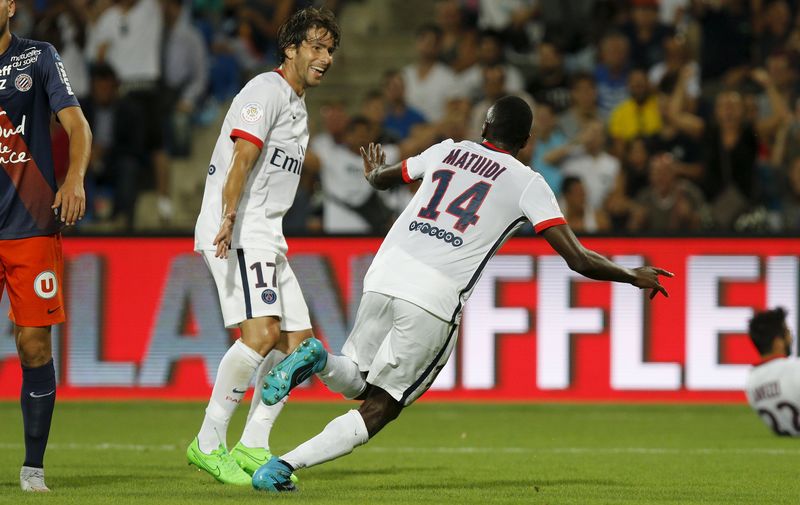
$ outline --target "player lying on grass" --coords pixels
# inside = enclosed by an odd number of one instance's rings
[[[488,261],[519,226],[529,220],[573,270],[594,279],[628,283],[667,296],[658,275],[673,276],[668,271],[651,267],[627,269],[582,246],[564,220],[553,193],[540,175],[514,158],[530,137],[533,113],[523,100],[510,96],[499,99],[489,111],[482,132],[483,143],[444,141],[399,164],[387,166],[380,146],[371,145],[362,152],[365,175],[370,184],[380,190],[422,179],[419,190],[387,235],[365,277],[364,291],[353,330],[342,349],[342,356],[328,355],[318,340],[308,339],[267,375],[261,395],[266,403],[277,403],[292,388],[315,372],[330,390],[341,393],[345,398],[364,400],[360,407],[332,420],[320,434],[279,458],[274,457],[252,475],[254,488],[279,492],[294,489],[290,476],[297,469],[313,466],[350,453],[354,448],[367,442],[430,387],[454,349],[461,311]]]
[[[751,320],[749,326],[749,335],[761,358],[761,362],[752,368],[747,379],[745,390],[748,401],[750,405],[775,434],[783,436],[800,436],[800,361],[788,358],[791,352],[792,334],[785,322],[786,311],[781,307],[758,313]]]

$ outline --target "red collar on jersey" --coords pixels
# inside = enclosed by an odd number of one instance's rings
[[[286,80],[286,77],[284,73],[280,67],[276,67],[276,68],[272,70],[280,75],[280,76]]]
[[[759,366],[768,363],[777,359],[781,359],[786,358],[786,356],[780,355],[774,355],[763,359],[758,363],[754,366]]]
[[[510,152],[506,150],[501,149],[496,146],[488,141],[482,141],[481,145],[491,150],[507,154],[510,154]]]

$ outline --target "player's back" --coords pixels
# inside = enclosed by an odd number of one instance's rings
[[[456,320],[464,301],[468,298],[486,264],[500,247],[526,220],[530,220],[538,231],[565,222],[553,194],[541,176],[492,144],[446,140],[405,161],[404,177],[423,180],[419,190],[388,233],[365,279],[365,291],[374,291],[405,299],[422,307],[445,320]]]
[[[796,436],[800,435],[800,361],[795,359],[777,358],[765,362],[752,368],[747,379],[745,390],[748,401],[750,405],[773,432],[780,435],[787,435]]]

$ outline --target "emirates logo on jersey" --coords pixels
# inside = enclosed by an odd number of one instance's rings
[[[17,90],[21,92],[26,92],[31,89],[33,83],[30,75],[24,73],[20,73],[16,78],[14,83]]]

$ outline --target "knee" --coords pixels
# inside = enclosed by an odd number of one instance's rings
[[[267,317],[263,321],[251,320],[247,321],[242,327],[242,332],[241,339],[247,346],[264,356],[277,345],[280,339],[281,332],[280,329],[280,320],[271,317]]]
[[[38,367],[47,363],[51,358],[51,349],[47,342],[37,339],[28,339],[18,344],[18,352],[21,364],[26,367]]]

